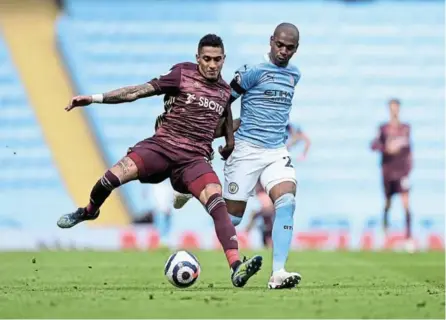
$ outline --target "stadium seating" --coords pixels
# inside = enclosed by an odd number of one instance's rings
[[[378,159],[369,149],[370,140],[374,138],[378,124],[387,118],[386,100],[392,96],[402,99],[402,117],[412,125],[415,156],[415,169],[412,177],[415,220],[432,219],[441,230],[444,224],[444,85],[444,6],[442,2],[417,2],[383,1],[349,5],[341,2],[299,1],[258,1],[214,1],[210,4],[204,1],[178,1],[174,12],[172,2],[122,1],[103,1],[65,0],[66,14],[58,20],[58,41],[79,93],[103,92],[125,85],[145,82],[167,70],[171,65],[183,60],[193,60],[199,38],[207,32],[216,32],[224,38],[228,56],[223,76],[229,81],[233,71],[242,64],[259,61],[268,48],[268,38],[276,24],[285,20],[295,22],[301,30],[300,49],[294,60],[303,73],[296,90],[291,121],[299,124],[312,139],[313,144],[308,161],[296,164],[300,186],[296,218],[299,226],[338,227],[348,225],[362,228],[380,215],[382,204]],[[154,119],[162,110],[161,98],[150,98],[129,105],[95,106],[87,111],[109,165],[113,164],[137,141],[153,134]],[[132,213],[137,214],[151,204],[140,196],[142,187],[135,183],[124,188]],[[177,218],[180,222],[197,224],[208,219],[196,202]],[[399,200],[394,206],[398,213],[391,216],[396,226],[403,217]],[[222,178],[222,162],[218,158],[214,162],[216,170]]]
[[[30,105],[23,87],[0,33],[0,162],[1,166],[0,177],[0,201],[2,208],[0,212],[0,228],[33,230],[43,228],[50,231],[56,228],[56,221],[59,215],[73,209],[73,203],[67,192],[56,168],[38,122]]]

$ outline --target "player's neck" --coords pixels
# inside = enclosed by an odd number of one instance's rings
[[[397,118],[392,118],[389,123],[394,126],[398,126],[400,124],[400,120]]]

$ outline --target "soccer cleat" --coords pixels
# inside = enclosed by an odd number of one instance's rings
[[[57,223],[57,225],[61,228],[70,228],[76,225],[81,222],[88,220],[95,220],[99,215],[99,209],[95,214],[91,215],[90,215],[86,213],[85,208],[78,208],[75,212],[67,214],[64,215],[60,217]]]
[[[231,278],[232,282],[235,287],[242,287],[246,284],[248,280],[260,270],[262,263],[262,256],[255,256],[246,260],[246,256],[243,261],[232,274]]]
[[[268,288],[271,289],[290,289],[295,287],[300,283],[301,279],[301,274],[297,273],[288,272],[283,269],[280,270],[275,272],[274,272],[270,279],[268,283]]]
[[[193,196],[190,194],[184,194],[174,191],[174,198],[173,207],[176,209],[181,209]]]

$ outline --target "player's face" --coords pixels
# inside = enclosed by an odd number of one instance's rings
[[[271,50],[270,57],[273,63],[279,66],[286,66],[294,54],[297,50],[298,46],[298,39],[292,34],[284,32],[280,32],[278,36],[271,36],[270,41]]]
[[[224,63],[225,57],[222,48],[216,47],[206,46],[202,47],[199,53],[196,57],[200,72],[203,76],[209,80],[217,80],[221,72]]]
[[[400,105],[398,103],[392,102],[389,106],[391,118],[398,119],[399,117]]]

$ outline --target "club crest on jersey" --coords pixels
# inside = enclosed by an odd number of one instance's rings
[[[198,82],[194,81],[193,85],[195,88],[199,88],[199,86]]]
[[[224,98],[225,94],[223,89],[220,89],[219,91],[221,99],[222,98]]]
[[[294,77],[291,75],[289,77],[290,84],[293,86],[295,85]]]
[[[232,194],[234,194],[238,192],[239,188],[238,184],[234,182],[231,182],[228,186],[228,192]]]

